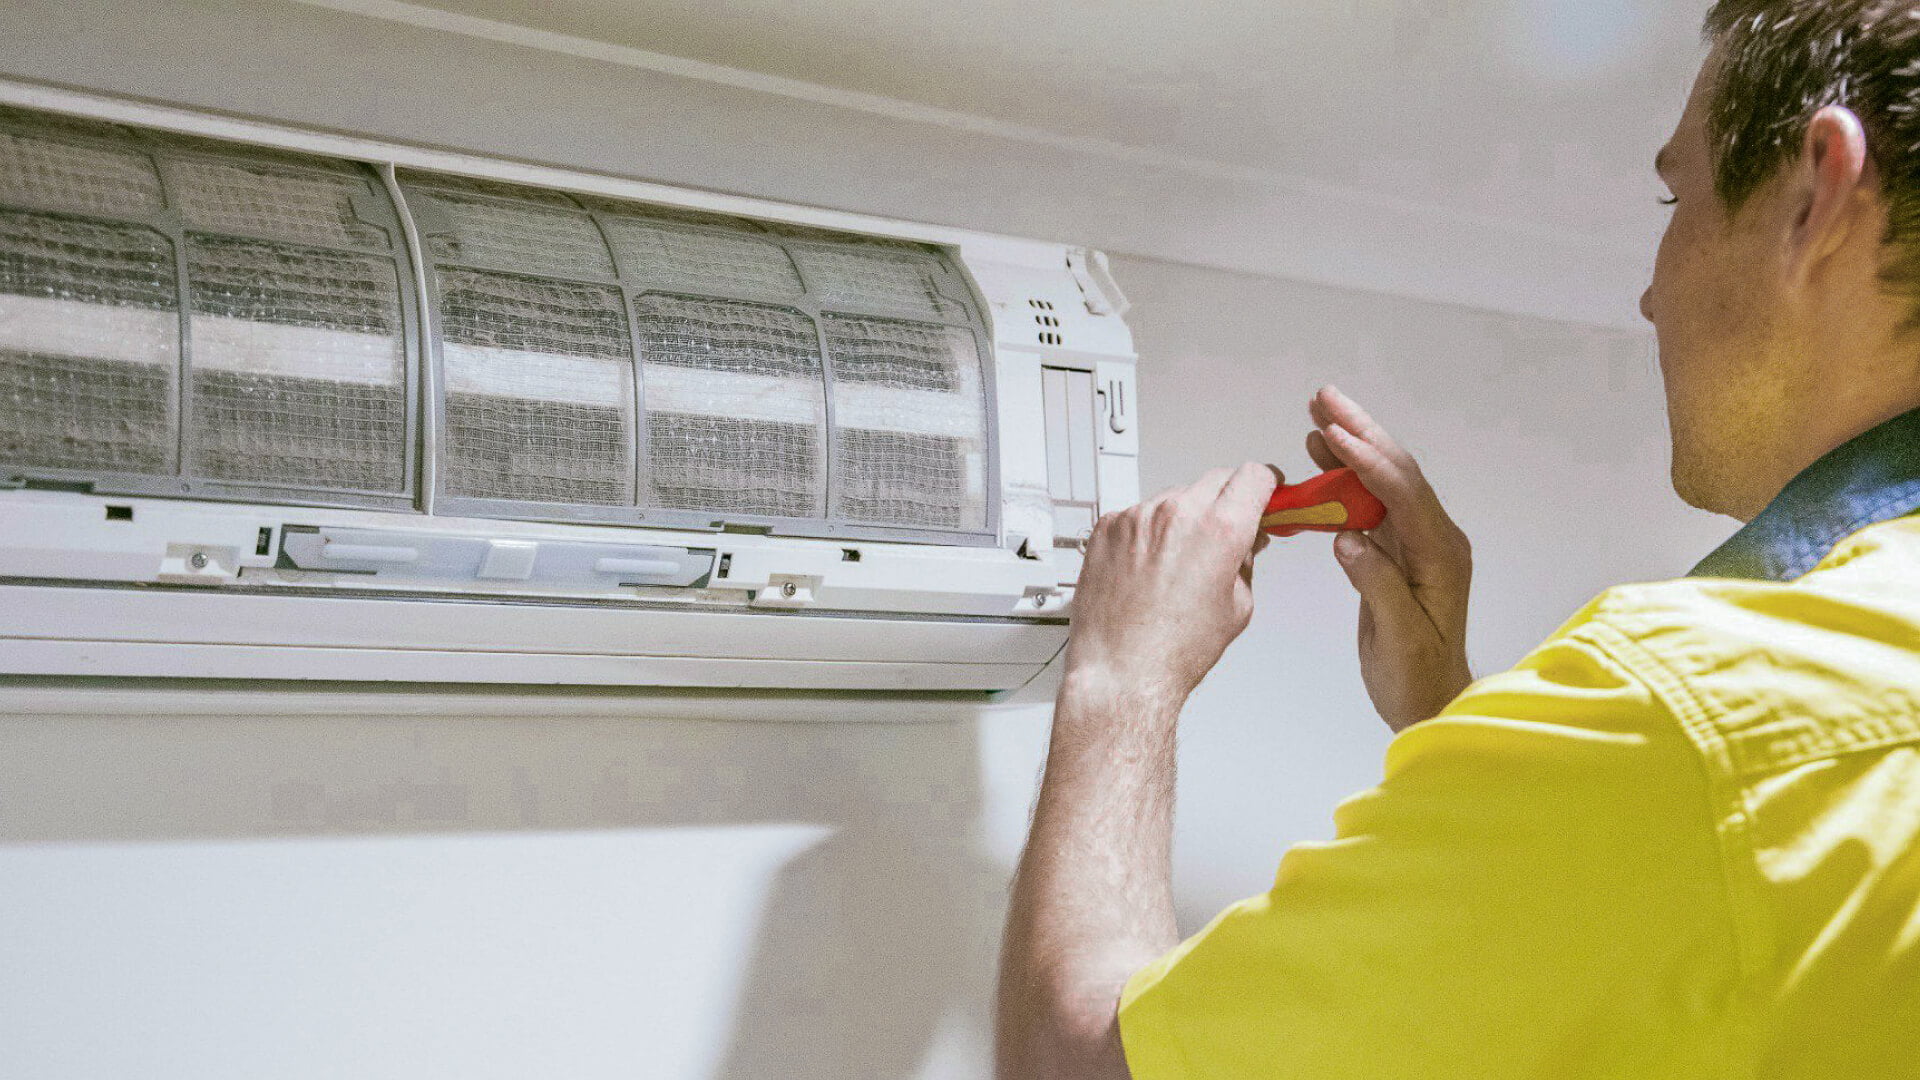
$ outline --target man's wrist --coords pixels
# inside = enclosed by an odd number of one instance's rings
[[[1064,677],[1056,704],[1056,723],[1124,729],[1142,726],[1169,726],[1176,722],[1188,693],[1163,678],[1126,673],[1099,666],[1070,666]]]

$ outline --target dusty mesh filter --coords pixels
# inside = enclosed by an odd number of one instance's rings
[[[175,160],[190,154],[207,154],[231,160],[259,164],[279,165],[303,170],[342,173],[358,173],[361,167],[347,161],[315,153],[233,142],[218,138],[154,129],[140,129],[139,143]]]
[[[832,516],[867,523],[949,529],[980,529],[986,526],[985,439],[985,401],[981,361],[973,332],[964,328],[891,320],[828,315],[823,322],[832,360],[837,445],[834,460],[836,483]]]
[[[732,301],[646,295],[635,303],[636,331],[640,342],[647,423],[647,482],[651,505],[712,513],[818,518],[826,511],[822,464],[825,422],[825,392],[817,332],[811,319],[795,310]]]
[[[397,494],[406,489],[408,411],[403,295],[389,228],[360,220],[358,207],[384,214],[384,197],[362,167],[326,159],[14,110],[0,110],[0,204],[51,212],[10,214],[0,293],[0,355],[7,391],[0,391],[1,456],[28,468],[167,475],[251,486]],[[185,270],[189,323],[184,356],[179,316],[181,271]],[[182,251],[165,233],[185,226]]]
[[[577,197],[564,192],[485,178],[433,172],[404,168],[397,170],[397,177],[410,193],[423,188],[435,192],[487,196],[493,198],[572,210],[581,208]]]
[[[659,204],[645,203],[590,194],[575,194],[568,197],[572,203],[605,215],[638,217],[653,222],[667,222],[681,225],[700,226],[725,232],[742,233],[765,237],[765,231],[757,222],[720,213]]]
[[[160,140],[170,194],[189,226],[186,251],[190,318],[191,473],[233,483],[394,493],[406,489],[406,352],[399,277],[391,256],[338,250],[349,247],[385,253],[391,246],[387,230],[359,219],[353,200],[375,195],[366,174],[350,166],[262,151],[226,149],[176,137]]]
[[[637,503],[718,521],[738,518],[841,519],[870,525],[981,532],[986,528],[986,393],[974,336],[979,324],[962,284],[939,253],[921,245],[628,201],[408,170],[400,177],[439,279],[447,403],[447,493],[544,502],[593,502],[566,497],[560,457],[526,450],[526,425],[500,415],[503,401],[525,415],[533,407],[624,409],[637,426]],[[596,305],[613,303],[615,282],[628,299],[638,380],[632,405],[625,403],[610,368],[579,367],[584,356],[615,362],[622,353],[614,334],[592,349],[546,343],[517,346],[517,369],[500,361],[494,332],[512,322],[552,320],[546,301],[564,292],[569,338]],[[838,432],[828,433],[829,366],[823,359],[818,309],[896,316],[875,321],[830,349],[855,346],[842,387],[832,391]],[[551,293],[530,308],[481,297],[481,270]],[[612,453],[619,444],[595,439],[593,453]],[[515,380],[541,389],[504,393]],[[572,431],[594,430],[590,421],[575,420]],[[466,456],[493,464],[476,471]],[[468,380],[463,364],[486,376]]]
[[[408,199],[422,220],[420,226],[431,254],[441,262],[564,278],[608,280],[616,276],[613,262],[596,224],[584,210],[561,201],[524,198],[509,199],[489,193],[408,186]],[[484,185],[480,191],[490,192],[501,185]]]
[[[21,205],[86,214],[142,216],[160,211],[164,205],[164,196],[152,158],[137,150],[56,137],[43,137],[0,130],[0,199]]]
[[[439,271],[446,428],[444,470],[447,491],[456,495],[541,502],[628,505],[634,503],[634,394],[631,340],[618,291],[608,287],[459,269]]]
[[[310,168],[294,168],[265,161],[181,157],[169,159],[169,184],[179,208],[192,226],[209,231],[265,236],[310,245],[387,250],[391,244],[385,230],[359,219],[351,202],[356,193],[368,193],[367,179],[352,172],[337,173]]]
[[[785,249],[772,241],[755,236],[702,229],[668,221],[610,216],[603,220],[624,279],[662,289],[786,299],[800,296],[804,287]]]
[[[177,466],[175,406],[180,334],[172,244],[163,236],[147,228],[0,210],[0,465],[169,473]]]
[[[409,171],[402,174],[437,287],[442,432],[439,473],[449,495],[587,508],[642,505],[722,518],[746,516],[985,531],[986,396],[975,338],[980,320],[946,259],[923,245],[601,197]],[[413,341],[393,208],[365,165],[0,107],[0,260],[0,351],[4,464],[32,468],[186,476],[209,495],[265,488],[400,495],[408,489]],[[185,279],[189,326],[183,355],[176,290]]]
[[[85,139],[101,139],[125,141],[131,138],[131,130],[118,124],[89,118],[41,111],[29,108],[0,105],[0,126],[29,131],[37,136],[58,137],[73,136]]]
[[[390,259],[269,242],[189,234],[188,246],[192,341],[191,374],[195,472],[235,482],[396,492],[405,488],[407,418],[404,341],[397,275]]]
[[[824,306],[876,309],[932,319],[963,319],[968,314],[964,305],[942,294],[938,282],[943,265],[938,258],[924,251],[888,245],[825,245],[799,242],[789,248],[812,293]]]

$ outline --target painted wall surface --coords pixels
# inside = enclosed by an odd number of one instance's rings
[[[358,1077],[983,1078],[988,1075],[990,995],[999,924],[1046,740],[1045,707],[1016,707],[913,724],[739,722],[576,714],[564,697],[493,703],[483,715],[423,715],[422,703],[337,715],[266,715],[183,693],[77,715],[22,715],[0,686],[0,1075],[66,1078]],[[1336,379],[1412,445],[1478,544],[1474,655],[1481,672],[1509,663],[1605,583],[1679,574],[1729,528],[1682,509],[1667,489],[1658,378],[1644,337],[1161,264],[1124,260],[1115,269],[1137,303],[1147,487],[1171,485],[1213,464],[1257,457],[1304,472],[1304,399],[1321,381]],[[1368,710],[1353,657],[1354,598],[1319,536],[1276,547],[1263,561],[1255,624],[1193,701],[1184,722],[1176,872],[1182,924],[1191,931],[1229,900],[1264,889],[1286,844],[1325,835],[1334,803],[1375,780],[1387,735]]]

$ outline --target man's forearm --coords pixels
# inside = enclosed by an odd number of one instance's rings
[[[1175,766],[1175,729],[1181,702],[1171,695],[1127,685],[1123,679],[1071,674],[1058,699],[1050,749],[1029,842],[1015,881],[1002,965],[999,1010],[999,1080],[1127,1076],[1113,1015],[1118,996],[1130,973],[1178,942],[1171,898],[1169,857]]]
[[[1095,525],[1076,584],[1065,680],[1055,712],[1049,756],[1027,849],[1017,874],[1003,951],[997,1044],[1000,1080],[1126,1080],[1128,1074],[1115,1016],[1119,996],[1129,975],[1176,942],[1168,866],[1179,707],[1252,617],[1251,569],[1261,514],[1279,478],[1271,467],[1250,463],[1208,473],[1194,483],[1101,518]]]

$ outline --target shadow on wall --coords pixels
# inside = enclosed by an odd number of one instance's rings
[[[667,830],[708,826],[805,823],[824,826],[830,834],[783,867],[765,897],[756,937],[743,968],[732,1034],[716,1078],[902,1078],[918,1076],[943,1024],[957,1020],[986,1032],[1008,868],[982,851],[979,711],[950,705],[946,721],[896,724],[663,720],[573,716],[219,715],[0,716],[0,849],[18,845],[597,830]],[[630,873],[657,886],[701,889],[701,853],[687,850],[686,866],[636,866]],[[668,950],[632,958],[651,978],[673,979],[675,965],[716,961]],[[528,918],[648,918],[646,910],[609,915],[598,898],[582,897],[580,910],[528,912]]]

